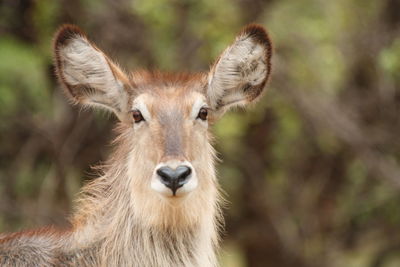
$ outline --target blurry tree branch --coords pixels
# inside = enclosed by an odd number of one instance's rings
[[[376,136],[377,133],[369,128],[363,128],[353,116],[347,107],[331,98],[313,92],[309,90],[305,90],[289,84],[283,79],[279,79],[280,89],[285,96],[292,101],[304,119],[310,122],[316,129],[329,129],[332,134],[348,145],[352,147],[357,154],[367,165],[375,176],[384,178],[392,185],[400,190],[400,167],[392,159],[385,157],[385,155],[376,150],[374,141],[380,138],[383,134]]]

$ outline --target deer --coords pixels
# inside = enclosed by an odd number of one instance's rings
[[[217,157],[210,128],[229,110],[236,107],[244,107],[256,102],[262,96],[271,72],[272,43],[265,28],[257,24],[251,24],[244,27],[238,34],[232,44],[225,49],[207,73],[171,73],[139,70],[127,73],[95,45],[80,28],[74,25],[63,25],[56,33],[54,39],[54,62],[56,74],[65,94],[73,104],[110,111],[116,116],[116,137],[108,160],[98,168],[100,175],[83,186],[70,219],[70,226],[62,229],[53,226],[0,235],[0,266],[125,266],[148,267],[218,267],[218,251],[223,223],[221,190],[216,176],[215,165]]]

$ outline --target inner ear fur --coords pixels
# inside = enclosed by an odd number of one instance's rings
[[[75,103],[91,106],[99,106],[111,110],[121,119],[122,114],[127,111],[128,105],[129,93],[128,95],[129,80],[122,70],[107,57],[104,53],[88,40],[87,36],[76,25],[63,25],[55,35],[54,44],[54,52],[56,73],[68,97]]]
[[[261,25],[251,24],[244,28],[237,36],[235,40],[221,55],[211,69],[208,79],[207,95],[211,106],[218,113],[222,113],[231,107],[236,106],[242,106],[254,101],[261,96],[270,76],[271,70],[272,44],[266,30]]]

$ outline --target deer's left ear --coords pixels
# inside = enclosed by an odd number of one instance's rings
[[[224,51],[212,68],[208,76],[207,97],[212,109],[216,111],[217,114],[221,114],[233,106],[242,106],[253,101],[259,97],[263,91],[271,72],[271,65],[272,47],[271,42],[267,33],[263,27],[254,23],[245,27],[236,38],[233,44]]]

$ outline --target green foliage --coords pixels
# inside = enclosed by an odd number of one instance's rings
[[[380,65],[385,72],[397,79],[400,79],[400,38],[398,38],[394,40],[392,44],[380,52],[379,61]]]
[[[2,107],[0,111],[0,116],[6,116],[16,112],[22,107],[29,110],[37,112],[47,112],[50,110],[49,91],[49,84],[46,70],[47,62],[38,51],[9,37],[0,39],[0,69],[0,104]]]

